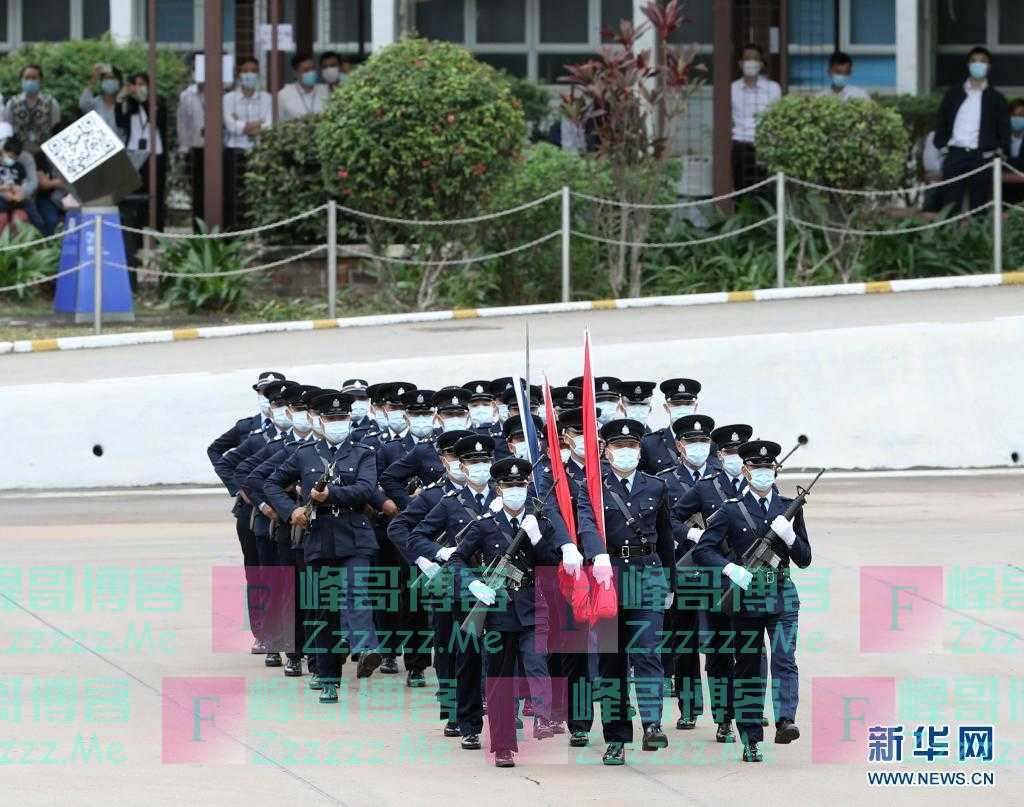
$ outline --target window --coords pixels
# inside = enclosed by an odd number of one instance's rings
[[[26,42],[36,42],[63,41],[71,38],[71,22],[70,0],[34,0],[31,4],[23,8],[22,40]]]
[[[999,10],[999,44],[1024,45],[1024,9],[1017,3],[1010,0],[1005,0],[1001,4]]]
[[[964,81],[966,74],[966,55],[971,48],[977,45],[986,46],[993,54],[991,81],[1003,89],[1015,88],[1015,95],[1024,85],[1024,17],[1020,0],[931,0],[933,14],[937,24],[938,42],[934,56],[934,85],[940,88]]]
[[[360,32],[367,42],[370,38],[370,0],[330,0],[329,15],[330,19],[329,42],[339,43],[358,42],[360,38]],[[360,29],[360,13],[362,17],[362,33]]]
[[[158,41],[162,43],[187,43],[191,46],[197,41],[196,20],[195,0],[157,0],[156,7],[156,28]],[[145,38],[148,27],[148,5],[146,3],[143,22],[142,38]],[[226,31],[224,38],[228,38]]]
[[[896,36],[895,27],[895,3],[891,0],[857,0],[850,5],[850,43],[858,45],[894,45]]]
[[[522,43],[526,41],[526,29],[525,0],[477,0],[476,38],[478,43]]]
[[[92,39],[99,38],[110,29],[110,5],[109,0],[82,0],[82,38]]]
[[[604,0],[601,4],[601,30],[610,29],[617,32],[623,19],[633,20],[633,0]],[[695,4],[691,2],[686,4],[685,12],[687,16],[692,16],[692,8]]]
[[[972,45],[987,40],[986,0],[939,0],[936,10],[938,25],[938,44],[965,44]],[[1012,1],[1005,4],[1011,5]]]
[[[540,42],[545,43],[586,43],[588,39],[588,0],[540,0]]]
[[[424,38],[456,42],[463,42],[465,38],[465,26],[463,6],[463,0],[426,0],[415,5],[415,28]]]

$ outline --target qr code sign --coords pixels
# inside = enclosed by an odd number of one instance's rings
[[[80,118],[49,140],[42,144],[43,151],[67,182],[73,183],[82,177],[123,148],[123,143],[94,110]]]

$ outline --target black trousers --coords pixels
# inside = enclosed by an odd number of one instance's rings
[[[236,517],[236,531],[243,557],[243,563],[247,584],[247,602],[249,623],[255,639],[261,639],[262,611],[259,604],[259,594],[257,586],[258,569],[260,565],[258,547],[258,540],[249,525],[252,507],[243,505]]]
[[[731,156],[734,189],[739,190],[746,188],[759,182],[766,178],[766,174],[757,161],[756,150],[753,143],[738,141],[732,141]],[[769,198],[768,194],[763,189],[757,194]]]
[[[715,724],[721,724],[734,720],[733,691],[735,641],[730,617],[725,615],[720,611],[705,611],[704,616],[704,626],[701,643],[702,647],[706,648],[705,657],[710,706]]]
[[[247,225],[247,216],[248,210],[244,198],[244,179],[247,167],[248,152],[242,149],[228,148],[224,150],[224,185],[223,189],[224,211],[224,224],[225,230],[244,229]]]
[[[990,200],[992,188],[992,175],[985,171],[980,171],[972,176],[962,180],[948,184],[942,188],[942,207],[953,204],[953,214],[958,213],[963,204],[965,195],[969,195],[970,209],[978,208]],[[988,162],[982,155],[981,150],[968,150],[951,146],[943,162],[943,179],[950,179],[980,167]]]
[[[204,148],[192,148],[189,154],[190,166],[192,215],[194,219],[205,220],[204,205]]]
[[[389,580],[393,574],[397,588],[391,601],[375,612],[375,623],[384,632],[387,655],[393,657],[401,656],[406,670],[410,672],[423,672],[431,663],[430,654],[418,652],[429,632],[428,612],[420,605],[414,604],[410,595],[409,584],[411,580],[410,567],[391,542],[385,537],[378,535],[380,548],[375,564],[389,570]]]
[[[687,719],[695,719],[704,712],[703,686],[701,678],[699,648],[699,611],[693,609],[673,607],[666,612],[665,618],[668,635],[672,654],[664,659],[667,673],[670,669],[673,677],[673,691],[679,704],[680,716]]]

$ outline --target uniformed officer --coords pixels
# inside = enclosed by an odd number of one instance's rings
[[[471,434],[460,438],[449,450],[458,458],[460,475],[466,478],[462,488],[445,493],[410,533],[405,552],[428,577],[437,573],[433,565],[447,562],[468,533],[470,525],[480,518],[489,517],[490,507],[495,497],[495,489],[490,476],[495,442],[486,435]],[[451,601],[433,609],[438,634],[435,642],[442,642],[444,633],[449,632],[447,650],[455,653],[456,702],[457,706],[456,725],[452,726],[450,718],[444,729],[445,736],[461,736],[464,750],[480,749],[479,735],[483,727],[482,673],[480,645],[453,631],[442,608],[448,607],[452,623],[460,623],[465,614],[461,597],[451,581],[446,582]],[[442,694],[442,704],[451,698]]]
[[[504,397],[505,392],[509,389],[513,387],[513,377],[507,376],[495,379],[491,381],[490,390],[496,403],[499,423],[503,423],[509,418],[509,412],[507,403]]]
[[[518,662],[525,672],[535,715],[534,737],[542,739],[552,736],[550,721],[551,686],[545,653],[538,646],[535,635],[547,618],[548,602],[534,590],[537,566],[557,564],[562,558],[561,546],[576,550],[560,517],[542,507],[536,499],[528,505],[531,464],[517,456],[495,462],[490,471],[499,495],[491,509],[491,517],[475,520],[451,558],[452,567],[463,573],[462,588],[486,606],[495,606],[486,616],[488,658],[486,686],[491,749],[498,767],[513,767],[517,749],[514,682]],[[475,557],[479,552],[483,567],[491,566],[504,556],[521,528],[526,534],[529,543],[522,543],[510,559],[517,576],[497,583],[483,580],[469,570],[476,566]],[[580,556],[575,567],[578,573],[583,560]],[[503,602],[496,603],[500,593]]]
[[[595,395],[595,401],[597,412],[597,421],[600,426],[613,419],[621,417],[621,382],[619,378],[608,376],[594,377]],[[569,380],[566,385],[582,389],[584,379],[580,376]]]
[[[297,481],[313,509],[312,523],[301,506],[291,510],[289,522],[300,527],[310,526],[304,546],[304,561],[312,568],[310,577],[316,594],[319,629],[314,640],[318,673],[322,678],[321,702],[336,702],[340,675],[339,640],[346,637],[352,653],[360,653],[356,677],[369,677],[381,661],[371,607],[367,604],[369,563],[378,548],[373,528],[363,508],[377,495],[375,457],[371,451],[351,442],[351,396],[340,392],[317,397],[313,402],[320,415],[325,439],[299,447],[285,463],[271,474],[263,488],[272,508],[283,514],[294,505],[285,490]],[[322,476],[329,481],[321,492],[314,488]]]
[[[632,742],[633,732],[629,701],[629,663],[633,664],[639,711],[644,729],[643,750],[654,751],[669,744],[661,727],[663,666],[656,649],[666,607],[671,604],[671,576],[674,570],[674,549],[666,486],[662,480],[638,470],[643,424],[635,420],[614,419],[602,425],[600,433],[605,442],[604,454],[609,464],[602,478],[607,552],[594,558],[593,574],[600,585],[611,586],[614,568],[619,603],[617,626],[599,621],[599,680],[595,685],[595,696],[601,701],[604,736],[608,745],[602,760],[605,765],[625,764],[624,744]],[[617,628],[615,653],[606,651],[608,639],[600,639],[602,629]]]
[[[673,607],[666,613],[665,628],[669,641],[664,661],[674,675],[674,692],[681,712],[675,728],[682,730],[692,730],[704,709],[703,691],[700,671],[699,640],[700,623],[699,610],[691,599],[677,598]],[[673,421],[672,428],[681,461],[677,466],[658,474],[667,484],[670,513],[673,513],[679,501],[704,477],[709,464],[710,436],[714,426],[713,418],[703,415],[688,415]],[[673,516],[673,530],[677,560],[692,548],[699,537],[699,531],[689,532],[694,526]],[[700,573],[693,573],[679,583],[684,586]]]
[[[581,387],[567,386],[552,388],[551,392],[553,408],[555,412],[556,419],[560,419],[562,413],[568,410],[580,407],[582,402],[582,392]]]
[[[750,440],[753,430],[751,426],[744,424],[732,424],[718,427],[711,431],[711,440],[719,447],[718,458],[721,467],[716,473],[707,475],[685,491],[673,506],[673,524],[684,525],[698,516],[705,524],[725,501],[742,493],[746,483],[742,474],[743,462],[738,452],[740,445]],[[716,741],[722,743],[736,742],[731,723],[734,718],[733,704],[734,643],[732,639],[731,620],[719,609],[707,608],[701,610],[702,628],[702,645],[706,645],[705,664],[712,715],[717,726]],[[703,527],[690,526],[686,528],[689,546],[695,545],[703,533]],[[677,591],[677,607],[683,596],[683,589]],[[699,582],[706,581],[706,575],[699,574]],[[709,588],[704,584],[703,593]]]
[[[656,382],[646,381],[621,381],[620,386],[622,416],[628,419],[637,420],[646,426],[651,413],[653,392],[656,386]]]
[[[743,592],[731,623],[737,646],[734,686],[734,705],[745,761],[758,762],[764,759],[758,747],[764,736],[760,718],[763,709],[766,683],[762,669],[763,637],[766,632],[772,644],[772,667],[778,670],[778,700],[774,698],[776,714],[775,743],[788,744],[800,736],[794,721],[798,703],[798,674],[795,656],[799,599],[790,575],[790,561],[803,569],[811,563],[811,551],[802,512],[798,510],[791,520],[783,515],[792,500],[773,490],[781,446],[771,441],[753,440],[738,447],[748,485],[743,494],[727,501],[709,522],[694,551],[697,565],[718,570]],[[770,528],[778,537],[772,547],[779,560],[778,568],[759,571],[756,578],[738,562],[751,545]]]
[[[380,481],[385,494],[402,510],[408,505],[411,498],[410,486],[415,489],[426,485],[441,477],[444,472],[444,467],[434,446],[433,439],[435,435],[435,419],[433,399],[436,394],[434,390],[418,389],[401,395],[401,401],[405,405],[410,424],[409,431],[414,442],[411,448],[403,455],[389,464],[382,474]]]
[[[356,442],[361,442],[368,432],[376,432],[377,428],[376,422],[370,415],[369,383],[365,379],[353,378],[342,381],[341,391],[353,397],[352,412],[352,439]]]
[[[680,460],[679,453],[671,426],[678,418],[696,413],[698,397],[702,385],[696,380],[685,378],[672,378],[662,382],[659,387],[665,398],[664,408],[668,414],[669,426],[652,432],[644,438],[641,448],[641,468],[649,473],[656,474],[668,468],[676,466]]]
[[[464,383],[463,388],[469,391],[468,403],[470,422],[470,428],[478,433],[487,434],[492,437],[496,437],[500,432],[500,424],[494,395],[491,391],[491,382],[487,380],[475,380]]]

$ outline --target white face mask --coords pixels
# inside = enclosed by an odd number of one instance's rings
[[[340,67],[329,66],[322,69],[321,74],[325,82],[329,84],[335,83],[339,80],[340,74]]]
[[[723,454],[722,459],[722,464],[724,469],[730,476],[735,477],[739,476],[742,470],[743,462],[742,458],[738,454],[733,453],[729,454]]]
[[[354,400],[351,408],[352,418],[358,421],[365,417],[369,412],[370,405],[368,400],[364,399]]]
[[[270,403],[266,397],[258,393],[258,404],[260,415],[264,418],[270,417]]]
[[[529,455],[528,446],[527,441],[523,440],[510,446],[515,456],[520,459],[529,460]]]
[[[710,450],[710,444],[705,442],[697,442],[693,443],[688,443],[684,445],[684,450],[686,458],[691,464],[697,467],[703,466],[709,456]]]
[[[671,422],[673,422],[681,417],[694,414],[696,411],[696,403],[690,404],[675,404],[669,405],[668,409]]]
[[[538,406],[534,412],[539,419],[540,419],[542,423],[546,424],[546,410],[542,407]]]
[[[651,411],[650,405],[646,404],[627,404],[625,408],[625,417],[636,420],[642,423],[646,423]]]
[[[468,417],[464,416],[454,416],[452,417],[442,417],[442,430],[446,432],[456,430],[468,429]]]
[[[386,415],[386,425],[396,432],[404,431],[408,423],[405,411],[399,410],[391,410]]]
[[[508,419],[509,415],[509,409],[507,404],[502,403],[498,405],[498,415],[500,422],[504,423]]]
[[[291,412],[291,420],[294,429],[301,432],[307,432],[311,430],[311,423],[309,413],[304,410],[300,410]]]
[[[313,433],[319,437],[323,437],[323,424],[322,419],[318,416],[311,416],[311,425]]]
[[[611,457],[611,464],[618,470],[624,473],[632,473],[638,466],[640,454],[640,447],[627,446],[625,447],[618,447],[610,449]]]
[[[598,423],[602,425],[610,421],[616,417],[618,410],[618,405],[614,402],[610,401],[596,402],[597,416]]]
[[[279,406],[275,407],[271,406],[271,417],[276,427],[282,430],[285,430],[291,427],[291,421],[286,406]]]
[[[469,481],[478,487],[484,486],[490,478],[491,463],[487,462],[475,462],[473,463],[465,464],[466,474]]]
[[[757,77],[760,73],[762,69],[762,62],[755,60],[746,60],[742,62],[742,69],[744,76],[750,78]]]
[[[473,425],[478,427],[492,423],[494,415],[492,405],[474,405],[469,408],[469,415]]]
[[[410,419],[410,429],[414,436],[418,438],[426,438],[432,434],[434,421],[433,415],[413,415]]]
[[[579,457],[583,457],[585,453],[585,439],[583,435],[577,435],[572,438],[572,451]]]
[[[523,486],[512,487],[502,488],[501,493],[503,506],[513,513],[517,513],[522,510],[525,505],[527,497],[527,487]]]
[[[454,483],[461,485],[465,484],[467,480],[467,475],[463,469],[460,462],[456,459],[445,459],[444,462],[449,476]]]
[[[325,436],[330,442],[336,444],[341,442],[347,438],[351,429],[351,420],[336,420],[334,421],[325,421],[323,424]]]
[[[560,451],[560,457],[563,464],[569,461],[571,454],[570,449],[566,448],[561,448]]]
[[[372,412],[372,416],[378,428],[384,430],[388,428],[388,413],[382,409],[374,408]]]

